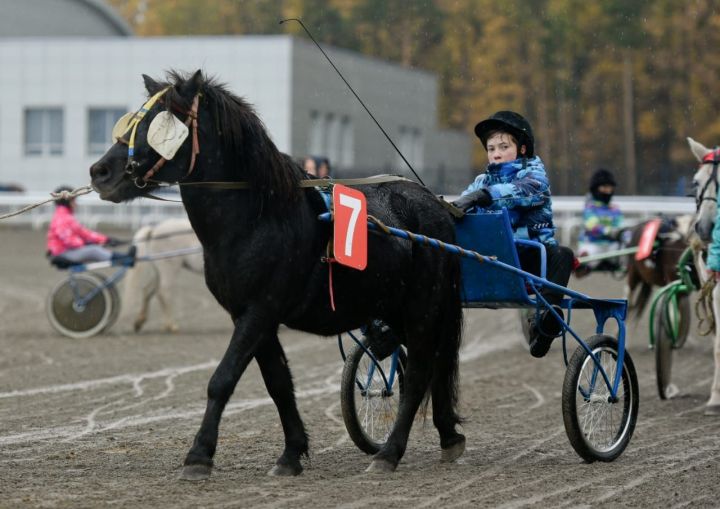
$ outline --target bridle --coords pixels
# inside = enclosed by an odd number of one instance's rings
[[[720,149],[716,148],[711,152],[705,155],[700,163],[700,167],[705,164],[712,163],[712,168],[710,176],[704,185],[700,193],[696,198],[696,211],[699,211],[704,201],[714,201],[717,205],[718,197],[718,193],[720,190],[720,185],[718,182],[718,167],[720,164]],[[715,190],[715,196],[704,196],[712,184],[714,184]]]
[[[166,158],[161,156],[155,163],[142,177],[138,176],[134,176],[135,172],[139,167],[139,163],[134,158],[136,129],[147,113],[155,104],[171,87],[166,87],[149,98],[143,106],[137,111],[128,124],[126,131],[122,136],[116,138],[117,142],[128,146],[128,161],[125,168],[125,173],[129,175],[135,186],[141,189],[146,187],[149,181],[163,166],[167,162]],[[188,116],[183,124],[192,130],[192,145],[191,158],[188,170],[181,180],[185,179],[193,172],[199,150],[198,131],[198,112],[200,93],[198,93],[194,96],[190,111],[183,111]],[[130,132],[129,139],[124,139],[128,132]]]

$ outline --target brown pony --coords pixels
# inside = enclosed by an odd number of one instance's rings
[[[626,297],[629,303],[629,313],[637,318],[641,316],[651,296],[653,287],[658,286],[662,287],[677,279],[677,264],[681,255],[688,245],[688,237],[692,221],[692,216],[680,216],[676,218],[664,218],[657,239],[660,244],[649,258],[640,261],[636,260],[634,254],[628,255],[627,264]],[[628,247],[637,246],[648,220],[633,227],[631,239]]]

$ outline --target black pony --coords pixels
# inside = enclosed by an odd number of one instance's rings
[[[193,228],[204,248],[206,285],[230,315],[235,327],[228,349],[209,382],[207,408],[199,430],[185,460],[182,479],[206,479],[211,473],[222,411],[250,360],[256,358],[268,391],[277,407],[285,436],[285,448],[270,474],[297,475],[302,471],[300,458],[308,453],[308,438],[297,409],[290,369],[277,335],[279,324],[316,334],[331,335],[361,326],[379,317],[397,331],[408,351],[404,394],[394,430],[367,470],[393,472],[404,453],[413,419],[425,395],[431,391],[433,421],[440,434],[441,460],[452,461],[464,452],[465,437],[456,431],[458,356],[462,323],[458,259],[452,255],[390,236],[370,235],[367,269],[360,271],[332,264],[335,311],[330,309],[326,247],[331,236],[331,226],[316,219],[326,208],[318,190],[298,186],[308,177],[290,157],[278,151],[250,105],[198,71],[190,77],[171,72],[167,84],[143,76],[150,97],[167,88],[132,132],[125,133],[90,170],[93,186],[104,200],[120,202],[143,196],[163,182],[180,182],[182,199]],[[410,181],[397,181],[357,187],[367,196],[368,212],[388,224],[453,243],[454,239],[453,218],[430,191]],[[163,161],[147,142],[149,123],[161,112],[170,112],[190,126],[190,134],[170,161]],[[248,182],[248,189],[214,188],[209,182],[242,182]],[[130,158],[128,144],[132,137],[135,147]]]

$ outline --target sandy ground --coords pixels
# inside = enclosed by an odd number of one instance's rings
[[[44,314],[46,295],[63,274],[50,267],[44,258],[43,233],[0,228],[0,507],[314,507],[544,507],[717,507],[719,498],[720,420],[702,416],[712,374],[711,341],[694,335],[674,359],[674,380],[680,388],[679,397],[663,402],[656,396],[653,353],[648,350],[646,322],[629,327],[629,349],[637,368],[641,391],[640,413],[634,437],[624,454],[613,463],[583,463],[569,444],[562,422],[560,395],[565,367],[557,344],[544,360],[533,359],[523,346],[515,311],[467,311],[461,370],[461,411],[467,420],[463,427],[468,440],[466,453],[456,464],[440,464],[438,437],[430,422],[417,421],[404,458],[395,474],[385,476],[363,473],[371,459],[351,444],[342,422],[338,391],[342,366],[336,340],[280,329],[295,379],[299,408],[311,436],[311,456],[301,477],[287,479],[266,476],[283,446],[278,416],[254,364],[247,370],[225,412],[213,476],[207,482],[187,483],[176,479],[204,410],[206,384],[226,345],[231,331],[229,320],[209,294],[200,275],[178,273],[175,300],[181,332],[164,334],[160,318],[153,316],[142,333],[135,335],[125,315],[108,334],[84,340],[67,339],[53,332]],[[600,297],[622,296],[622,283],[602,275],[571,283],[574,287]],[[579,329],[591,334],[590,315],[585,312]]]

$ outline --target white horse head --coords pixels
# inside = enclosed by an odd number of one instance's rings
[[[711,150],[688,136],[687,140],[691,150],[700,164],[698,169],[693,178],[693,187],[697,206],[695,218],[695,231],[704,242],[710,242],[715,222],[717,211],[718,188],[719,184],[718,177],[718,161],[720,161],[720,150]]]

